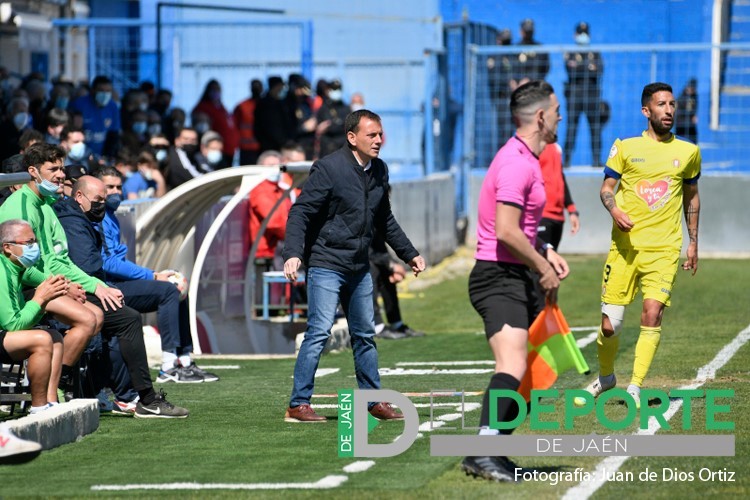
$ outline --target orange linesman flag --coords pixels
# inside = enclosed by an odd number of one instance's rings
[[[581,374],[587,374],[590,370],[562,313],[558,306],[547,304],[545,308],[537,317],[529,329],[527,368],[525,375],[521,382],[518,392],[529,402],[531,389],[548,389],[553,385],[559,374],[574,368]]]

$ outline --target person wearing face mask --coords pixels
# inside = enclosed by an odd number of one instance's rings
[[[255,125],[256,135],[260,145],[260,152],[271,150],[279,150],[286,141],[290,139],[291,135],[287,121],[286,87],[283,80],[277,76],[270,76],[268,80],[268,89],[265,96],[260,100],[255,111]]]
[[[195,156],[195,163],[203,173],[221,169],[227,166],[224,162],[224,157],[222,153],[223,149],[223,142],[220,135],[217,132],[209,130],[201,137],[200,144],[200,151]]]
[[[126,149],[133,152],[141,150],[148,142],[148,120],[146,111],[136,110],[128,117],[126,129],[121,133],[121,141],[122,149]]]
[[[147,150],[152,153],[157,162],[159,170],[163,173],[166,169],[167,161],[170,147],[170,143],[165,134],[158,133],[150,136]]]
[[[43,143],[31,145],[23,156],[24,165],[32,180],[13,193],[0,208],[0,223],[12,219],[22,219],[28,222],[39,238],[41,259],[24,273],[24,283],[31,287],[39,286],[49,275],[62,274],[69,282],[68,294],[48,302],[46,309],[53,317],[63,323],[71,326],[64,338],[61,374],[52,377],[60,377],[59,387],[67,394],[74,394],[77,389],[75,379],[76,365],[85,347],[94,334],[101,328],[103,320],[102,309],[89,301],[87,293],[107,303],[109,307],[116,307],[120,296],[102,281],[90,276],[70,261],[68,254],[68,241],[52,206],[60,198],[65,177],[62,161],[65,154],[60,147]]]
[[[60,136],[60,147],[67,153],[64,161],[64,165],[83,164],[88,168],[90,167],[90,153],[85,142],[85,137],[82,129],[71,126],[67,126],[62,129]]]
[[[193,128],[185,127],[180,132],[175,140],[174,147],[170,149],[167,161],[165,176],[168,188],[172,189],[192,179],[201,175],[205,172],[196,161],[196,157],[198,150],[198,134]]]
[[[123,195],[125,199],[131,200],[153,198],[158,198],[162,196],[166,193],[166,182],[161,172],[158,168],[158,164],[153,154],[148,151],[142,151],[136,159],[137,171],[123,182]]]
[[[0,158],[4,159],[13,155],[19,153],[18,141],[25,130],[33,128],[29,112],[29,105],[28,100],[24,97],[16,97],[9,102],[6,108],[4,119],[0,125]]]
[[[233,164],[234,156],[240,141],[239,133],[235,125],[233,115],[227,111],[221,100],[222,92],[220,83],[216,80],[210,80],[206,86],[200,100],[191,113],[194,115],[199,112],[205,113],[210,119],[210,128],[221,136],[223,142],[222,144],[223,164],[229,166]]]
[[[601,53],[587,49],[590,42],[589,25],[585,22],[580,22],[575,26],[574,39],[580,50],[575,52],[565,52],[564,59],[568,80],[565,85],[565,89],[567,120],[567,126],[564,150],[564,166],[569,168],[575,145],[579,118],[581,114],[585,116],[589,126],[592,158],[591,167],[601,167],[601,81],[604,68]]]
[[[139,311],[131,307],[123,291],[116,289],[122,299],[117,308],[105,308],[103,325],[101,331],[104,339],[118,338],[120,350],[133,386],[140,398],[134,410],[135,418],[186,418],[189,413],[187,409],[176,406],[166,400],[163,392],[155,393],[151,379],[143,337],[141,317]],[[54,206],[70,244],[69,253],[71,260],[85,271],[101,280],[109,280],[103,268],[102,250],[103,246],[103,232],[101,227],[106,211],[107,188],[102,180],[91,176],[83,176],[75,184],[71,198]],[[88,297],[92,302],[95,298]]]
[[[100,75],[94,78],[91,85],[91,92],[72,101],[69,107],[69,112],[81,114],[82,120],[82,128],[84,132],[87,146],[97,156],[105,156],[114,157],[119,149],[119,138],[121,127],[120,112],[113,98],[113,87],[112,82],[108,77]]]
[[[189,327],[188,300],[180,301],[177,289],[169,280],[171,272],[157,272],[128,260],[128,247],[122,241],[119,222],[116,215],[116,211],[122,199],[122,180],[116,171],[109,167],[104,167],[97,174],[106,187],[106,213],[101,225],[104,240],[101,251],[103,266],[107,279],[115,283],[125,296],[126,304],[141,312],[157,312],[162,351],[162,366],[157,382],[195,383],[218,381],[218,377],[197,367],[191,357],[192,349],[192,339]]]
[[[39,244],[31,227],[26,221],[19,219],[11,219],[0,224],[0,242],[2,249],[0,256],[0,296],[4,298],[0,303],[0,363],[16,364],[28,358],[27,372],[30,382],[32,399],[30,414],[42,411],[57,403],[56,393],[61,366],[62,337],[58,331],[40,329],[36,326],[42,321],[47,303],[66,294],[68,285],[66,279],[61,275],[52,275],[47,278],[35,289],[31,297],[27,302],[22,292],[22,279],[26,270],[36,264],[40,256]],[[58,347],[53,358],[53,338]],[[54,397],[48,398],[51,391]],[[57,378],[51,380],[53,373]],[[53,368],[53,359],[57,366]]]
[[[343,92],[341,80],[334,80],[329,82],[327,96],[317,114],[318,125],[316,129],[316,133],[318,137],[318,144],[319,152],[315,157],[323,157],[339,149],[345,145],[346,139],[344,132],[344,120],[350,111],[350,107],[343,102]]]
[[[261,166],[268,167],[268,177],[254,188],[249,195],[248,212],[250,243],[252,247],[258,237],[257,249],[254,257],[256,276],[255,298],[257,303],[262,295],[262,282],[259,278],[263,272],[274,270],[274,257],[276,253],[278,244],[285,238],[285,228],[291,204],[290,198],[286,197],[282,203],[271,216],[271,211],[279,200],[284,198],[285,190],[279,186],[280,174],[280,167],[282,163],[282,156],[279,151],[269,150],[261,154],[257,163]],[[272,303],[276,303],[275,297],[280,296],[280,291],[272,288]],[[260,227],[266,219],[269,219],[264,233],[259,236]]]

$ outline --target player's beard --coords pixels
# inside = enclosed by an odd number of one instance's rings
[[[669,126],[664,125],[661,120],[662,119],[656,120],[652,119],[650,120],[652,128],[657,135],[664,135],[669,134],[674,124],[674,119]]]

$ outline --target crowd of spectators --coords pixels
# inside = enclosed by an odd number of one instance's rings
[[[46,81],[41,74],[31,73],[22,78],[13,78],[4,68],[0,68],[0,102],[3,112],[0,121],[0,161],[22,152],[30,143],[45,142],[61,146],[66,152],[65,165],[82,165],[86,172],[94,175],[101,166],[113,166],[124,176],[124,199],[158,197],[182,183],[207,172],[238,165],[254,165],[265,150],[279,151],[290,141],[301,145],[307,160],[314,160],[343,146],[345,139],[343,121],[352,108],[344,101],[343,86],[340,80],[318,80],[313,93],[311,83],[300,74],[290,74],[286,80],[279,76],[270,76],[265,83],[257,79],[250,81],[249,97],[231,108],[222,101],[222,84],[214,78],[208,82],[195,106],[190,111],[172,105],[173,95],[169,89],[157,89],[149,80],[119,94],[111,79],[102,75],[78,84],[60,80]],[[351,104],[361,109],[363,96],[354,93]]]

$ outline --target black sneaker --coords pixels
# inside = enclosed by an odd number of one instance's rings
[[[499,461],[494,457],[488,457],[465,457],[461,464],[461,468],[466,474],[474,477],[478,477],[497,482],[516,482],[515,475],[515,471],[509,469],[507,465],[501,461]]]
[[[159,374],[156,380],[157,383],[166,383],[170,382],[181,383],[200,383],[204,382],[204,378],[190,369],[179,366],[174,366],[168,370],[160,370]]]
[[[205,371],[196,365],[196,364],[193,360],[190,365],[186,369],[191,371],[195,375],[202,377],[204,382],[214,382],[220,380],[218,376],[212,373]]]
[[[494,457],[496,462],[503,464],[506,468],[512,472],[515,478],[516,469],[519,475],[526,473],[532,473],[536,470],[533,468],[528,468],[522,467],[517,464],[507,457],[503,456],[501,457]]]
[[[166,393],[161,389],[156,395],[155,400],[150,404],[145,404],[140,401],[137,403],[134,415],[137,418],[188,418],[189,412],[187,409],[174,405],[166,400]]]
[[[405,335],[409,337],[420,337],[425,336],[425,332],[417,331],[412,329],[406,324],[402,323],[398,328],[392,328],[392,330]]]

